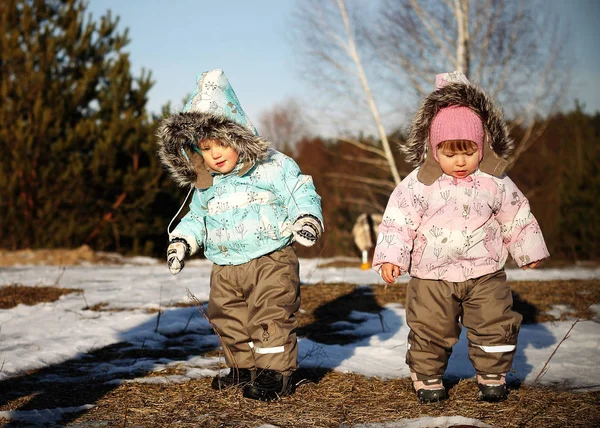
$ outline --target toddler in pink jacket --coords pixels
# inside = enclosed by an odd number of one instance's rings
[[[549,255],[538,223],[530,211],[528,200],[504,172],[513,145],[501,112],[481,89],[469,83],[463,74],[454,72],[436,76],[436,90],[425,98],[414,118],[409,138],[402,148],[408,160],[418,166],[393,191],[384,214],[374,255],[373,266],[387,283],[393,283],[398,276],[408,272],[411,277],[407,287],[406,318],[410,329],[406,359],[417,396],[422,403],[448,399],[442,380],[453,346],[458,341],[462,323],[468,330],[469,357],[476,371],[480,400],[499,401],[507,398],[506,373],[511,367],[522,317],[512,310],[512,294],[503,268],[509,254],[522,269],[534,268]]]

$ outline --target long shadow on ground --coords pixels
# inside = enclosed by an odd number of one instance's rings
[[[152,316],[148,321],[122,333],[120,342],[88,352],[82,353],[59,364],[55,364],[0,381],[0,409],[9,407],[14,411],[39,411],[39,415],[32,415],[34,423],[58,423],[64,427],[87,410],[86,406],[93,405],[124,382],[136,378],[152,376],[161,377],[162,373],[157,373],[157,368],[175,362],[184,362],[197,356],[218,356],[219,340],[196,306],[165,309],[160,318]],[[352,291],[320,305],[312,313],[313,321],[298,329],[298,335],[326,345],[345,345],[343,352],[335,354],[328,362],[328,367],[335,367],[352,355],[363,339],[374,335],[394,333],[400,325],[398,320],[391,322],[391,314],[382,315],[386,309],[379,305],[375,299],[371,288],[367,286],[350,286]],[[297,379],[309,379],[318,383],[332,368],[312,368],[297,370]],[[16,419],[5,426],[10,427],[25,426],[26,422]],[[62,414],[44,414],[46,409],[64,409]],[[171,370],[167,374],[176,375],[180,373]]]
[[[26,373],[20,376],[0,381],[0,408],[6,408],[9,403],[11,408],[22,411],[44,409],[71,408],[97,403],[102,397],[118,387],[123,381],[148,375],[156,370],[157,366],[175,362],[183,362],[198,356],[207,356],[219,348],[218,338],[196,307],[169,308],[163,314],[159,323],[155,317],[123,334],[120,342],[86,353],[82,353],[64,362]],[[310,312],[311,320],[297,329],[298,336],[318,344],[329,345],[321,368],[311,364],[297,371],[296,376],[298,380],[305,379],[317,383],[329,372],[351,358],[360,347],[367,346],[370,337],[379,337],[382,341],[392,336],[402,327],[404,321],[391,310],[382,306],[378,303],[370,286],[353,286],[345,283],[343,293],[327,298],[320,297],[314,310]],[[530,374],[532,367],[527,361],[524,351],[528,346],[548,347],[557,341],[543,325],[536,325],[536,333],[520,337],[515,358],[516,376],[521,379]],[[466,343],[459,342],[448,369],[447,374],[464,378],[475,375],[466,355]],[[524,315],[524,324],[534,323],[537,309],[514,293],[515,309]],[[59,424],[66,425],[86,410],[63,414]],[[16,421],[5,425],[9,427],[23,426],[21,422]],[[403,359],[405,350],[399,348],[398,357]],[[301,348],[301,355],[310,351]],[[177,319],[179,323],[168,322]]]
[[[320,367],[299,369],[297,376],[317,383],[329,372],[353,356],[359,347],[369,346],[367,339],[374,337],[391,337],[402,327],[402,320],[392,311],[381,306],[377,301],[371,286],[361,285],[354,287],[351,291],[323,304],[313,311],[313,322],[297,329],[298,336],[308,339],[318,345],[340,345],[328,347],[327,354],[323,353],[316,358],[320,362]],[[300,358],[309,356],[314,350],[303,349],[306,345],[300,341]]]
[[[13,410],[21,411],[60,408],[67,409],[96,403],[102,397],[119,386],[124,381],[138,377],[144,377],[161,365],[165,365],[172,362],[182,362],[196,356],[201,356],[217,349],[219,344],[217,338],[196,307],[171,308],[163,313],[159,323],[155,317],[131,330],[122,333],[123,341],[86,353],[81,353],[67,361],[0,381],[0,409],[10,403],[19,404]],[[61,425],[67,424],[81,414],[81,410],[62,413],[58,418]],[[16,420],[4,426],[10,427],[23,426],[23,422]],[[177,331],[175,319],[182,321],[185,326]],[[169,319],[171,327],[162,331],[161,326],[169,325]],[[38,416],[43,418],[43,412]]]

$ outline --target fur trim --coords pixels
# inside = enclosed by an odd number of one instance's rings
[[[513,141],[509,136],[509,132],[501,109],[479,88],[471,84],[451,83],[429,94],[423,101],[413,119],[408,139],[400,145],[400,150],[404,153],[406,161],[414,166],[418,166],[422,164],[425,158],[425,147],[428,147],[430,127],[434,117],[441,108],[456,105],[469,107],[481,118],[484,126],[485,142],[498,156],[505,159],[510,156],[515,147]]]
[[[201,139],[216,139],[231,147],[239,153],[240,161],[254,164],[268,157],[269,143],[254,134],[247,128],[227,118],[203,112],[182,112],[168,117],[162,120],[156,132],[158,148],[158,155],[161,162],[167,169],[177,184],[182,187],[188,187],[196,182],[199,171],[196,171],[192,162],[185,158],[181,149],[191,145],[195,145]]]

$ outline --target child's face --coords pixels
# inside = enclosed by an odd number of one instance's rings
[[[444,173],[455,178],[464,178],[471,174],[478,169],[479,163],[479,153],[477,149],[469,149],[465,151],[454,151],[447,149],[440,148],[437,153],[439,163]]]
[[[234,149],[229,146],[227,146],[218,140],[214,140],[203,140],[199,141],[198,146],[205,162],[211,169],[220,173],[225,174],[231,172],[237,163],[239,155]]]

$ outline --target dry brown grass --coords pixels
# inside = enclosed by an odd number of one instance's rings
[[[600,280],[571,280],[569,281],[526,281],[512,282],[511,285],[515,299],[515,310],[524,313],[525,321],[537,323],[542,322],[577,318],[586,319],[591,319],[599,314],[594,314],[590,309],[590,304],[600,304]],[[558,316],[546,313],[556,305],[566,305],[565,310]],[[531,314],[534,318],[526,318],[526,314]]]
[[[109,253],[96,252],[87,245],[83,245],[77,248],[49,249],[24,249],[16,251],[7,250],[0,248],[0,266],[29,265],[42,265],[65,266],[78,265],[86,263],[101,264],[118,264],[123,262],[123,258],[117,254]]]
[[[268,423],[282,427],[338,427],[351,424],[381,422],[428,416],[461,416],[475,418],[497,427],[600,427],[600,392],[573,392],[557,388],[522,386],[512,390],[507,401],[496,404],[477,402],[477,385],[471,380],[449,386],[450,398],[447,402],[430,405],[418,405],[408,379],[386,380],[315,369],[296,372],[297,381],[304,380],[294,395],[273,403],[265,403],[244,399],[239,390],[219,392],[210,389],[210,379],[206,378],[178,384],[171,383],[157,384],[124,383],[120,385],[106,384],[103,379],[89,379],[81,383],[40,383],[44,370],[0,383],[0,410],[18,409],[23,410],[69,407],[92,403],[96,405],[93,409],[63,422],[67,426],[77,424],[85,426],[198,427],[254,427]],[[386,303],[405,303],[405,285],[358,287],[349,283],[303,286],[302,291],[302,311],[298,314],[300,335],[315,338],[324,343],[340,343],[347,339],[328,327],[330,322],[342,319],[352,310],[377,313]],[[580,281],[513,282],[515,305],[525,316],[526,321],[533,322],[580,317],[588,320],[596,316],[588,309],[591,303],[600,301],[600,280]],[[126,350],[126,346],[115,346],[104,349],[93,356],[99,362],[124,357],[141,358],[159,353],[166,358],[173,357],[168,350]],[[32,290],[23,287],[11,290],[30,296],[19,303],[33,304],[36,296],[46,302],[50,296],[78,290],[55,289],[40,293],[40,286]],[[74,377],[81,368],[75,362],[60,369]],[[147,376],[157,378],[180,373],[176,367]],[[556,304],[567,306],[562,314],[552,315],[547,312]],[[0,302],[9,302],[7,286],[0,289]],[[219,351],[207,350],[202,355],[214,355]],[[47,372],[55,375],[61,372],[54,368]],[[10,302],[18,301],[19,297],[12,297]]]
[[[449,401],[428,405],[418,404],[412,392],[408,379],[384,380],[357,375],[328,372],[317,383],[309,382],[299,386],[295,394],[272,403],[265,403],[244,399],[238,389],[219,392],[210,389],[210,379],[195,380],[182,384],[148,384],[128,383],[98,396],[95,408],[71,421],[73,423],[102,423],[106,426],[167,427],[256,427],[262,424],[271,424],[282,427],[338,427],[352,424],[382,422],[426,416],[461,416],[478,419],[496,427],[600,427],[600,393],[574,393],[546,388],[533,388],[526,386],[511,391],[508,401],[495,404],[479,402],[476,398],[477,388],[473,381],[464,381],[451,387]],[[79,387],[74,387],[66,402],[78,402],[80,395],[88,392]],[[304,376],[321,377],[317,373],[304,371]],[[23,410],[30,408],[23,397],[21,404]],[[48,407],[56,403],[36,403]]]
[[[9,309],[19,304],[34,305],[39,303],[52,302],[57,300],[63,295],[74,293],[81,293],[82,289],[70,289],[48,286],[32,287],[15,284],[0,287],[0,309]]]

